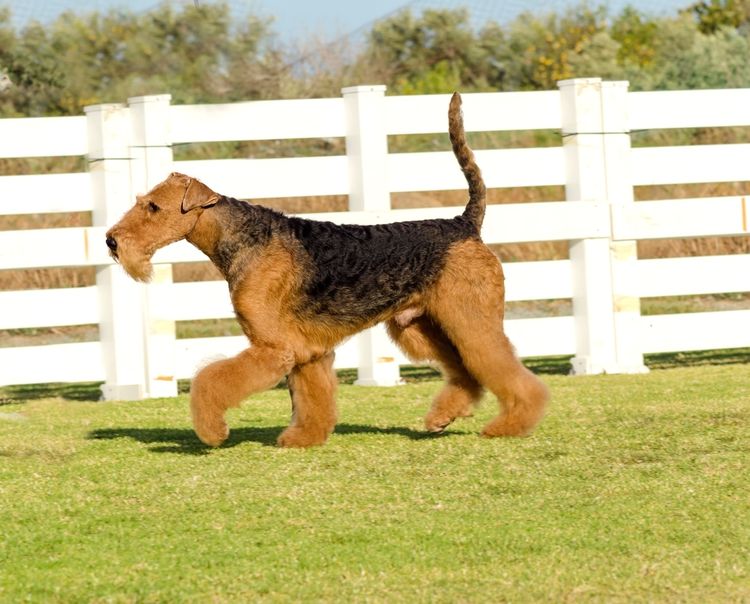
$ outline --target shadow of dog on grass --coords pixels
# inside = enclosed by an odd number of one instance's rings
[[[204,455],[215,449],[196,440],[193,431],[189,429],[152,428],[108,428],[91,431],[88,436],[88,440],[114,440],[126,438],[148,445],[157,445],[149,447],[150,451],[160,453],[174,453],[190,455]],[[338,434],[346,435],[353,434],[395,435],[415,440],[431,439],[460,434],[460,432],[427,433],[402,427],[378,427],[354,424],[339,424],[334,431]],[[230,448],[246,442],[254,442],[266,446],[274,446],[279,434],[284,429],[283,425],[273,427],[244,427],[233,430],[223,448]]]

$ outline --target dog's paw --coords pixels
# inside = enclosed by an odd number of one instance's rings
[[[201,441],[205,444],[212,447],[217,447],[226,441],[229,435],[229,429],[226,423],[223,419],[209,423],[204,423],[200,424],[196,423],[194,427],[196,434]]]
[[[503,416],[494,419],[487,424],[482,431],[481,436],[489,438],[515,436],[527,436],[533,429],[533,425],[529,425],[512,416]]]
[[[329,434],[318,431],[304,430],[296,426],[290,426],[283,431],[277,440],[277,446],[287,448],[303,448],[325,444]]]
[[[427,431],[433,433],[439,433],[444,431],[456,418],[442,414],[429,413],[425,418],[424,424]]]

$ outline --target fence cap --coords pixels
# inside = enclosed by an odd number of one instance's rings
[[[115,110],[123,109],[127,107],[127,105],[123,103],[104,103],[100,104],[89,105],[84,107],[84,113],[87,114],[99,112],[103,112]]]
[[[157,103],[169,103],[172,97],[171,94],[160,94],[158,95],[150,95],[131,97],[128,98],[128,104],[132,105],[134,104]]]
[[[558,88],[562,88],[574,86],[579,85],[596,85],[602,83],[602,79],[598,77],[593,77],[589,78],[575,78],[557,81]]]
[[[341,89],[342,94],[346,95],[349,94],[353,94],[371,92],[385,92],[388,86],[382,85],[358,85],[360,86],[345,87]]]

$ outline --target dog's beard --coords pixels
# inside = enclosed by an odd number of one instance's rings
[[[130,277],[139,282],[147,283],[151,280],[153,273],[153,266],[151,262],[151,254],[146,255],[142,254],[134,255],[118,250],[118,253],[112,253],[111,255],[115,260],[121,264],[123,268]]]

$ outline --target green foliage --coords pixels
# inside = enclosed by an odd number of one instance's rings
[[[618,59],[620,47],[607,31],[599,31],[582,44],[581,51],[570,57],[569,64],[572,77],[598,77],[610,80],[617,80],[630,79],[625,75],[626,69]]]
[[[750,2],[746,0],[703,0],[692,5],[689,10],[694,14],[698,22],[698,27],[701,32],[707,34],[712,34],[724,28],[737,28],[748,22],[750,15]]]
[[[228,101],[274,95],[266,86],[267,74],[279,69],[277,55],[268,48],[269,24],[255,16],[237,24],[226,3],[196,5],[185,3],[180,10],[167,3],[147,13],[118,12],[81,14],[66,12],[46,28],[34,22],[17,35],[9,26],[8,13],[0,14],[0,64],[5,65],[18,89],[6,104],[5,113],[38,114],[78,114],[85,105],[104,102],[120,102],[131,96],[169,92],[177,103]]]
[[[693,89],[702,88],[745,87],[750,85],[750,38],[736,30],[726,28],[718,30],[711,36],[703,34],[695,27],[692,19],[687,14],[675,19],[665,20],[660,27],[658,36],[655,42],[656,53],[653,63],[634,80],[634,88],[647,89]]]
[[[501,38],[497,37],[495,58],[505,67],[505,87],[524,90],[541,89],[555,89],[557,81],[576,76],[574,68],[576,58],[590,45],[597,34],[605,30],[606,25],[604,9],[591,9],[584,5],[560,15],[551,13],[540,17],[526,12],[509,25]],[[499,31],[496,27],[492,33],[484,33],[484,43],[487,44],[489,36]]]
[[[744,602],[750,598],[750,455],[750,375],[746,364],[652,372],[635,376],[547,377],[554,397],[548,415],[531,438],[482,440],[476,433],[497,409],[488,396],[474,417],[451,426],[443,436],[426,436],[420,422],[440,384],[429,381],[391,389],[340,387],[340,424],[326,446],[309,450],[282,450],[270,446],[289,418],[289,393],[277,390],[255,396],[229,415],[233,431],[227,444],[219,449],[204,448],[191,431],[186,397],[136,402],[68,402],[50,399],[0,407],[0,602],[482,602],[487,601],[538,602],[590,601],[601,602]]]
[[[598,77],[630,80],[632,89],[734,87],[750,85],[748,34],[741,25],[747,18],[736,18],[730,23],[740,28],[721,27],[705,28],[705,21],[695,17],[702,11],[698,6],[675,17],[650,17],[629,7],[611,19],[604,8],[584,4],[560,14],[523,14],[506,26],[488,22],[479,33],[471,30],[466,11],[426,11],[417,17],[408,10],[378,24],[371,33],[366,51],[368,59],[386,65],[391,90],[398,93],[446,92],[453,89],[476,90],[492,89],[513,90],[555,89],[558,80],[574,77]],[[723,6],[734,15],[744,11],[745,4],[727,2]],[[712,18],[718,20],[716,2]]]
[[[47,42],[47,33],[39,24],[31,24],[19,37],[10,25],[10,14],[6,11],[0,11],[0,64],[15,85],[0,96],[0,109],[4,115],[21,115],[60,114],[59,105],[57,101],[63,80],[61,62]]]
[[[86,104],[123,101],[131,96],[169,92],[176,103],[221,102],[248,99],[338,95],[341,87],[369,81],[386,83],[393,94],[445,93],[454,90],[525,90],[554,89],[558,80],[574,77],[598,77],[630,80],[632,89],[731,87],[750,87],[750,0],[703,0],[674,16],[656,17],[628,8],[611,17],[605,8],[583,4],[561,13],[525,13],[506,25],[488,21],[477,31],[466,10],[406,10],[375,24],[362,45],[312,43],[296,54],[276,43],[270,21],[251,15],[237,20],[226,3],[165,3],[148,12],[66,13],[47,26],[32,23],[19,32],[12,28],[8,9],[0,9],[0,71],[7,73],[14,85],[0,92],[0,116],[78,114]]]
[[[399,94],[422,94],[445,93],[457,90],[462,87],[463,83],[457,65],[444,59],[428,69],[413,75],[409,78],[404,77],[397,81],[395,87],[395,91]]]
[[[375,24],[370,34],[365,54],[366,60],[386,66],[389,71],[397,92],[410,93],[449,92],[455,90],[457,85],[468,85],[474,88],[486,87],[486,80],[482,73],[481,65],[486,59],[484,49],[475,44],[475,35],[470,26],[468,12],[464,9],[454,10],[426,10],[417,18],[409,9]]]
[[[645,68],[652,64],[656,55],[656,45],[659,32],[659,23],[655,20],[649,19],[639,12],[631,7],[626,7],[623,11],[613,22],[610,28],[610,38],[618,43],[617,60],[618,64],[632,64],[638,67]]]

